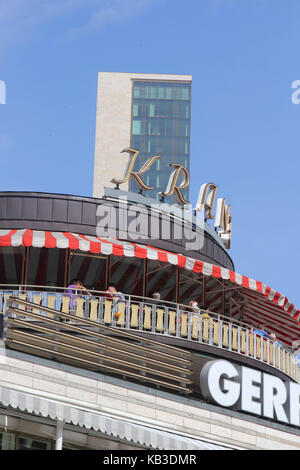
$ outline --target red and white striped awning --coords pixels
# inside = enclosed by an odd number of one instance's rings
[[[263,283],[247,277],[225,268],[153,247],[114,239],[108,239],[67,232],[61,232],[39,231],[27,229],[20,230],[0,230],[0,247],[9,246],[15,247],[22,246],[26,247],[66,248],[99,254],[143,258],[169,263],[178,267],[213,278],[225,280],[228,289],[238,288],[244,299],[243,310],[243,315],[250,323],[257,324],[259,318],[261,322],[273,323],[274,330],[280,337],[283,326],[287,335],[286,339],[289,344],[291,340],[297,339],[299,335],[300,311],[289,301],[287,297],[272,289]]]

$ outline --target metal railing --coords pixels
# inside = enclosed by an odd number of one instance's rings
[[[192,353],[181,348],[166,345],[152,339],[144,338],[125,329],[115,329],[90,320],[81,318],[80,321],[70,321],[70,315],[44,306],[43,311],[47,316],[41,315],[37,312],[33,303],[10,296],[7,305],[4,317],[3,334],[3,339],[6,345],[10,348],[66,363],[120,376],[124,378],[131,379],[188,394],[192,392]]]
[[[116,301],[107,297],[107,293],[94,291],[92,296],[84,295],[78,291],[70,296],[64,289],[54,288],[59,292],[42,290],[38,286],[33,290],[0,290],[0,312],[5,312],[10,296],[16,297],[23,301],[27,301],[36,304],[37,308],[31,308],[32,312],[43,317],[53,318],[53,314],[46,311],[43,307],[55,310],[69,316],[73,321],[88,320],[107,326],[111,326],[121,329],[144,332],[178,338],[184,341],[205,344],[251,358],[269,365],[281,371],[293,379],[299,381],[299,372],[296,360],[288,350],[270,340],[258,334],[248,325],[241,322],[233,322],[222,316],[209,312],[200,311],[200,313],[189,311],[187,306],[164,301],[154,301],[154,299],[130,296],[125,296],[125,301]],[[21,303],[15,307],[26,312],[26,306]]]

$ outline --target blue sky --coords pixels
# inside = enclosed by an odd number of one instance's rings
[[[300,308],[299,280],[300,262],[298,243],[300,228],[299,202],[300,138],[300,106],[292,103],[292,83],[300,78],[300,0],[124,0],[0,0],[0,80],[5,81],[7,88],[6,105],[0,105],[1,190],[20,190],[92,195],[97,79],[97,71],[185,74],[193,74],[191,161],[191,201],[195,203],[200,185],[213,180],[219,187],[218,197],[226,197],[232,212],[232,248],[230,252],[238,272],[264,282],[287,296]]]

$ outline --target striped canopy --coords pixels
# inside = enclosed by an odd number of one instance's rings
[[[249,323],[257,325],[258,321],[272,326],[278,337],[288,344],[298,338],[300,331],[300,311],[283,295],[260,282],[225,268],[185,256],[149,246],[137,244],[131,242],[72,233],[66,232],[37,231],[28,229],[20,230],[0,230],[0,247],[10,246],[15,247],[20,246],[42,248],[65,248],[99,254],[141,258],[152,260],[156,260],[174,265],[186,270],[195,272],[216,280],[224,280],[227,289],[238,289],[243,299],[243,318]]]

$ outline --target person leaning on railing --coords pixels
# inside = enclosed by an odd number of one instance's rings
[[[209,309],[206,305],[202,305],[201,308],[201,312],[202,318],[204,318],[209,319],[210,317],[209,313]]]
[[[264,324],[260,324],[259,327],[259,329],[254,330],[254,333],[257,333],[255,334],[261,336],[265,339],[263,340],[270,340],[277,346],[281,349],[283,349],[283,348],[282,344],[278,341],[275,333],[273,332],[272,331],[269,335],[265,329],[263,328],[265,328]]]
[[[265,326],[264,324],[260,324],[259,327],[259,329],[255,329],[254,332],[257,335],[263,336],[264,338],[269,339],[269,334],[264,330]]]
[[[69,305],[69,307],[70,311],[74,311],[76,306],[76,298],[80,297],[82,293],[86,293],[87,295],[92,296],[92,295],[83,284],[81,280],[74,279],[71,283],[67,288],[66,292],[66,296],[70,298]]]
[[[283,348],[282,344],[278,341],[275,333],[273,331],[271,334],[270,332],[269,339],[273,341],[280,349],[284,349]]]
[[[152,297],[151,303],[154,305],[161,305],[161,294],[158,292],[153,292]]]
[[[198,314],[202,316],[202,318],[210,318],[207,312],[208,312],[208,308],[205,306],[201,306],[200,308],[197,300],[190,300],[188,305],[189,305],[190,312],[191,311]]]
[[[114,284],[110,283],[107,290],[106,291],[106,295],[107,297],[112,299],[113,300],[112,313],[114,315],[118,318],[121,314],[121,312],[119,312],[119,303],[121,302],[125,303],[125,298],[124,294],[117,290],[117,286]]]

